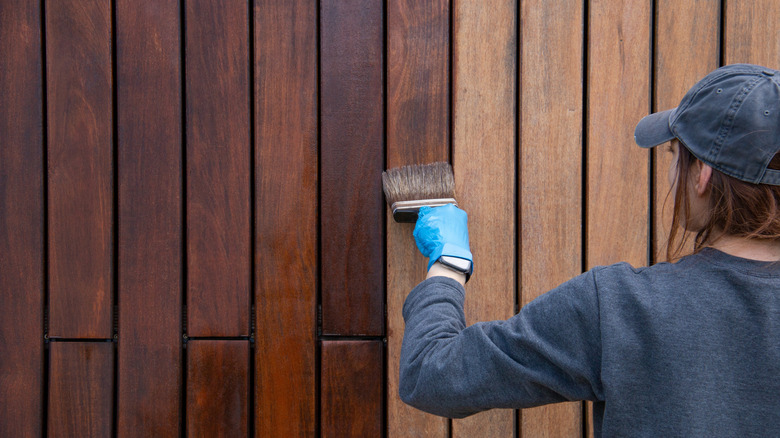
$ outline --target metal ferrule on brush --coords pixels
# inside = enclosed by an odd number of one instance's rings
[[[426,199],[418,200],[398,201],[393,203],[391,207],[393,218],[396,222],[407,223],[413,223],[417,221],[419,209],[424,206],[431,207],[437,207],[449,204],[453,204],[457,207],[457,201],[453,198],[440,198],[436,199]]]

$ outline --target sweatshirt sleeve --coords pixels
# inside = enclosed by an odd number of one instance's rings
[[[592,270],[569,281],[534,300],[509,320],[482,322],[466,327],[463,306],[466,291],[459,283],[448,278],[434,277],[419,284],[407,297],[402,311],[406,324],[400,359],[399,395],[403,401],[423,411],[447,417],[460,418],[491,408],[523,408],[570,400],[603,400],[600,378],[601,352],[598,297]]]

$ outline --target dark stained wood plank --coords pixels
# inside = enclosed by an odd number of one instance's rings
[[[0,437],[38,437],[42,435],[43,305],[43,202],[43,135],[41,17],[40,3],[23,0],[0,1],[0,116],[0,310],[0,417]]]
[[[384,166],[383,133],[383,2],[367,2],[360,0],[324,0],[320,3],[321,87],[321,185],[321,256],[322,329],[324,334],[345,335],[381,335],[384,331],[384,259],[385,249],[383,232],[384,210],[381,182],[381,172]]]
[[[236,437],[247,436],[250,419],[248,413],[250,388],[249,383],[249,341],[239,340],[190,340],[187,345],[187,393],[186,416],[188,437]]]
[[[388,91],[387,110],[387,168],[449,160],[449,54],[450,0],[423,2],[411,0],[387,2],[387,87]],[[412,239],[413,224],[397,224],[388,213],[387,240],[387,335],[388,342],[387,399],[388,435],[402,437],[448,437],[448,422],[443,418],[424,413],[403,403],[398,396],[398,375],[401,346],[404,328],[402,309],[406,296],[415,285],[425,279],[427,264]]]
[[[382,415],[384,394],[383,381],[383,343],[377,339],[364,341],[323,341],[321,361],[321,436],[338,438],[355,437],[380,437],[384,428]]]
[[[777,34],[780,30],[780,3],[775,0],[754,0],[750,1],[724,1],[726,9],[724,20],[724,64],[743,63],[749,63],[761,65],[780,70],[780,39]]]
[[[119,296],[118,433],[119,437],[134,436],[172,437],[180,435],[181,370],[182,234],[182,180],[180,36],[179,2],[152,0],[118,0],[116,6],[117,44],[119,216],[118,256]]]
[[[582,97],[584,21],[583,2],[547,2],[543,0],[529,0],[521,3],[521,58],[520,85],[521,93],[519,122],[520,132],[520,182],[519,186],[520,244],[519,284],[521,305],[525,305],[540,295],[579,274],[582,268],[582,177],[583,101]],[[580,437],[582,430],[582,403],[567,403],[522,410],[520,428],[522,436]]]
[[[312,437],[316,435],[317,323],[317,172],[317,4],[305,0],[285,1],[261,0],[255,6],[255,141],[256,264],[255,271],[256,290],[255,407],[255,432],[257,437]]]
[[[236,1],[227,2],[187,1],[186,6],[186,56],[187,214],[187,255],[188,271],[187,311],[188,335],[193,336],[247,336],[250,330],[251,264],[250,134],[249,33],[248,7],[246,2]]]
[[[655,60],[655,82],[654,86],[655,112],[676,107],[685,94],[694,84],[708,73],[718,67],[719,57],[719,40],[720,0],[699,0],[683,2],[672,0],[662,0],[657,5]],[[674,203],[674,194],[669,193],[668,173],[672,155],[663,148],[655,148],[653,152],[654,160],[654,256],[656,261],[666,260],[666,244],[669,234]],[[692,235],[686,249],[692,251]]]
[[[448,157],[449,135],[449,74],[450,60],[449,52],[450,0],[437,0],[429,2],[420,2],[412,0],[395,0],[388,3],[387,20],[387,87],[388,91],[387,112],[387,155],[388,167],[415,164],[423,164],[438,160],[446,161]]]
[[[46,10],[48,145],[49,285],[49,336],[73,338],[108,338],[112,336],[113,170],[111,31],[111,6],[109,2],[93,0],[87,1],[66,0],[47,3]]]
[[[586,268],[623,261],[639,266],[648,263],[648,183],[648,151],[637,147],[633,139],[635,124],[650,111],[650,46],[651,2],[644,0],[593,0],[589,6],[587,139],[586,236]]]
[[[453,162],[458,203],[469,214],[469,237],[476,270],[467,286],[465,305],[466,321],[469,325],[479,321],[505,319],[512,316],[515,308],[516,232],[515,206],[516,202],[515,184],[516,146],[515,134],[516,114],[517,18],[516,1],[502,0],[487,5],[477,2],[455,2],[453,6]],[[515,433],[515,413],[508,409],[493,409],[452,423],[452,437],[490,436],[495,437],[513,437]]]
[[[49,348],[50,354],[48,414],[48,437],[107,437],[111,435],[113,421],[112,414],[114,345],[109,342],[52,342]]]

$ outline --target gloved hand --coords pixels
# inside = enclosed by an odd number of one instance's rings
[[[428,270],[443,255],[465,259],[474,262],[470,250],[467,225],[467,213],[452,204],[439,207],[421,207],[418,213],[418,217],[413,234],[418,248],[424,256],[429,258]]]

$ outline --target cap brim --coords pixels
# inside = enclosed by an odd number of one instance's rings
[[[637,144],[641,147],[646,148],[650,148],[669,141],[675,137],[670,128],[669,120],[671,115],[677,108],[651,114],[640,120],[635,129],[634,137]]]

